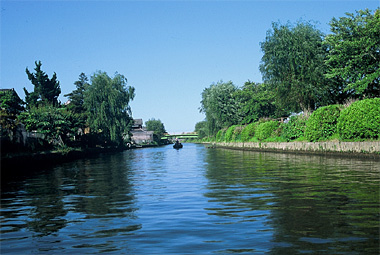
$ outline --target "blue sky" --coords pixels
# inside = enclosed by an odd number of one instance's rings
[[[176,133],[194,130],[195,123],[205,118],[199,111],[202,90],[218,80],[231,81],[238,86],[242,86],[246,80],[261,82],[259,66],[262,55],[260,45],[265,39],[266,33],[271,27],[272,22],[293,23],[300,19],[317,22],[317,28],[326,34],[330,32],[328,22],[334,17],[342,17],[347,12],[368,8],[373,10],[379,7],[379,0],[366,1],[342,0],[321,1],[317,0],[279,1],[261,1],[257,0],[235,1],[57,1],[21,1],[1,0],[1,67],[0,88],[15,88],[21,98],[25,98],[23,86],[32,92],[33,86],[27,78],[25,68],[34,69],[36,60],[41,60],[43,69],[50,77],[56,71],[62,92],[60,99],[63,103],[68,100],[64,95],[75,89],[74,83],[82,71],[88,76],[99,70],[107,72],[111,77],[117,72],[126,76],[128,80],[128,85],[135,87],[137,95],[131,105],[134,118],[141,118],[145,121],[151,118],[161,119],[169,133]]]

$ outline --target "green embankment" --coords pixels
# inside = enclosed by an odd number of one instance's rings
[[[380,155],[380,98],[373,98],[355,102],[348,106],[338,105],[331,105],[319,108],[309,116],[305,114],[293,116],[285,122],[280,122],[276,120],[262,119],[248,125],[235,125],[221,130],[213,137],[207,137],[198,141],[211,143],[218,147],[223,147],[256,150],[268,150],[302,152],[324,152],[366,154]]]

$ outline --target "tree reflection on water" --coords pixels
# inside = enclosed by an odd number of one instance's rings
[[[208,208],[210,214],[229,218],[230,222],[251,221],[261,221],[260,231],[273,231],[271,254],[295,254],[299,252],[338,253],[355,252],[369,254],[377,254],[379,247],[379,169],[378,162],[354,159],[299,155],[248,152],[219,149],[209,151],[207,162],[208,192],[204,195],[217,204],[214,208]]]

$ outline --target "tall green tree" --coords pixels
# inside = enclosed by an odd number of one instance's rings
[[[326,36],[324,43],[328,48],[328,53],[326,63],[329,67],[325,76],[331,78],[340,79],[341,83],[342,91],[346,93],[350,93],[355,97],[380,97],[380,85],[379,87],[380,76],[380,9],[377,9],[373,14],[369,9],[356,11],[356,14],[352,13],[346,13],[346,17],[342,17],[338,19],[333,18],[330,23],[332,33]]]
[[[326,82],[324,76],[325,68],[324,61],[326,50],[322,44],[323,34],[311,24],[306,22],[300,22],[293,26],[289,24],[283,25],[276,23],[272,23],[272,29],[268,31],[265,41],[261,43],[261,48],[264,53],[260,67],[264,82],[272,86],[276,93],[276,97],[283,107],[295,112],[300,110],[311,111],[321,104],[326,98]]]
[[[241,122],[242,118],[240,109],[241,105],[236,96],[235,93],[238,89],[231,81],[225,83],[222,81],[220,81],[215,84],[213,84],[209,87],[204,89],[202,93],[202,98],[201,103],[200,112],[205,113],[206,117],[207,127],[209,135],[214,135],[221,129]]]
[[[106,72],[98,71],[91,78],[91,83],[85,91],[84,106],[86,110],[88,118],[88,124],[93,132],[100,132],[103,136],[105,140],[118,144],[122,143],[122,137],[129,131],[132,121],[132,114],[129,102],[134,99],[135,93],[135,88],[127,85],[127,80],[123,75],[116,73],[112,79]]]
[[[164,125],[159,119],[152,118],[145,122],[146,129],[149,131],[153,131],[155,137],[157,142],[158,141],[159,142],[161,138],[166,132]]]
[[[70,93],[63,96],[70,98],[69,99],[70,101],[68,105],[68,109],[75,113],[83,113],[85,112],[84,103],[84,96],[86,88],[89,86],[88,79],[86,75],[82,72],[79,76],[78,80],[74,82],[74,83],[76,87],[77,88]]]
[[[26,88],[24,88],[25,96],[26,94],[25,100],[28,108],[29,108],[41,105],[45,105],[49,104],[55,106],[59,106],[58,99],[61,92],[59,81],[57,81],[57,77],[55,72],[50,80],[46,73],[41,70],[41,61],[36,61],[35,64],[36,65],[34,73],[31,73],[26,67],[26,73],[29,79],[34,86],[34,92],[28,92]]]
[[[287,113],[283,111],[277,106],[276,102],[276,98],[275,91],[270,88],[267,84],[261,84],[247,81],[241,89],[236,92],[236,94],[240,101],[242,106],[241,108],[243,119],[241,124],[248,124],[256,121],[260,118],[267,117],[275,118],[287,115]]]
[[[197,134],[199,138],[203,138],[207,136],[208,136],[207,123],[206,121],[200,121],[195,124],[195,130],[194,130]]]
[[[84,98],[85,92],[89,85],[87,76],[83,73],[82,72],[79,76],[78,80],[74,82],[76,89],[71,92],[71,93],[64,95],[64,96],[69,98],[69,102],[66,106],[67,109],[75,115],[76,126],[80,127],[82,130],[86,127],[87,115],[86,110],[84,106]]]

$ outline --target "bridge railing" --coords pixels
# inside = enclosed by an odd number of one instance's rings
[[[161,138],[164,139],[198,139],[198,135],[196,134],[184,134],[172,135],[168,134],[170,135],[166,135]]]

